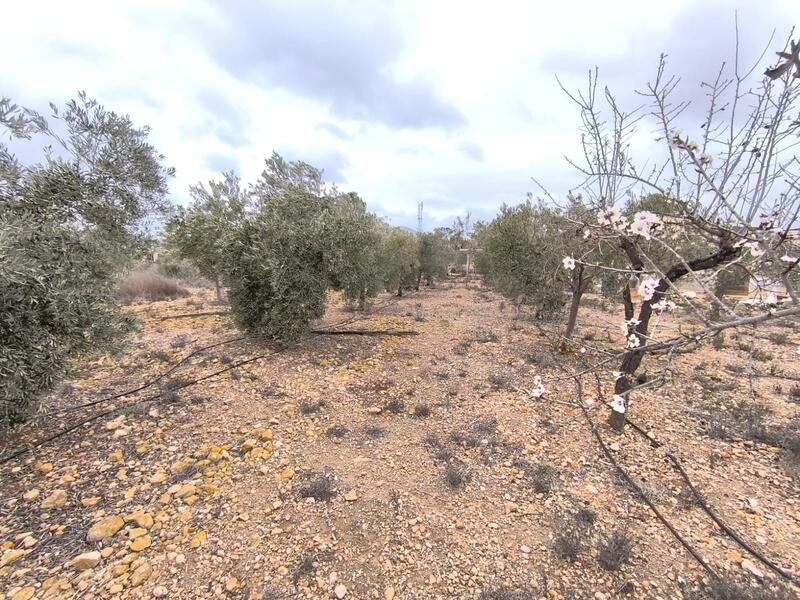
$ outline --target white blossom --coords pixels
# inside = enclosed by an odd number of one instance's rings
[[[623,375],[624,374],[620,371],[613,371],[612,373],[615,379],[615,380],[619,380]]]
[[[583,232],[583,239],[585,240],[590,238],[592,233],[590,229],[589,228],[585,228]]]
[[[628,342],[627,347],[633,349],[631,348],[636,348],[640,347],[641,343],[639,338],[636,334],[632,334],[628,336]]]
[[[658,285],[660,280],[653,277],[649,277],[640,283],[638,287],[638,291],[643,301],[650,301],[652,298]]]
[[[533,388],[531,391],[531,395],[535,398],[540,398],[546,393],[541,376],[537,375],[533,377]]]
[[[646,239],[650,239],[651,234],[663,226],[661,219],[656,215],[648,211],[640,211],[635,214],[629,229],[631,233],[642,236]]]
[[[562,263],[564,268],[568,270],[574,270],[576,263],[574,258],[570,256],[569,256],[562,258]]]
[[[781,261],[787,263],[793,263],[798,261],[798,258],[789,255],[785,255],[781,257],[780,258]]]
[[[699,162],[703,165],[707,165],[711,164],[712,160],[711,154],[705,153],[701,154],[698,158]]]
[[[682,131],[679,129],[670,129],[667,134],[667,138],[670,145],[677,148],[683,145],[682,135]]]
[[[585,407],[587,408],[591,408],[595,406],[596,402],[594,398],[588,398],[585,402]]]
[[[639,325],[642,321],[635,319],[631,319],[623,322],[621,328],[624,334],[628,335],[630,329],[634,328]]]
[[[758,241],[748,242],[743,244],[744,247],[749,249],[751,255],[757,258],[763,255],[765,251],[762,247]]]
[[[624,231],[627,226],[627,220],[625,216],[623,216],[620,210],[614,207],[606,210],[600,210],[598,213],[598,223],[601,225],[609,225],[619,231]]]
[[[615,394],[612,398],[612,409],[617,412],[624,414],[625,412],[625,400],[623,396]]]
[[[681,292],[681,294],[684,298],[689,299],[693,299],[697,296],[696,292],[690,290],[686,290],[686,291]]]
[[[662,298],[660,301],[652,305],[653,310],[660,312],[669,311],[674,310],[677,306],[675,302],[668,300]]]

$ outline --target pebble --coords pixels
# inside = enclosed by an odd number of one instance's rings
[[[347,589],[343,584],[339,584],[334,588],[334,592],[337,598],[341,599],[345,597],[347,593]]]

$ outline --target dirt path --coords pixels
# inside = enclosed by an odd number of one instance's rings
[[[415,337],[314,337],[294,348],[167,396],[170,401],[135,405],[0,468],[0,588],[8,598],[458,598],[613,598],[619,589],[635,598],[680,598],[680,586],[705,574],[622,482],[601,454],[580,411],[559,404],[531,401],[514,388],[528,386],[533,373],[556,373],[554,360],[576,365],[581,354],[554,356],[534,322],[516,320],[496,295],[456,281],[392,302],[359,323],[358,327],[417,330]],[[651,392],[634,406],[634,416],[681,456],[690,474],[719,514],[783,567],[800,572],[800,485],[782,468],[779,449],[763,443],[709,438],[703,410],[709,402],[735,400],[750,392],[743,378],[722,368],[742,359],[731,347],[678,361],[681,385]],[[79,404],[148,379],[197,347],[237,334],[221,315],[160,322],[158,315],[204,310],[196,299],[139,307],[145,329],[127,354],[97,360],[50,402],[54,408]],[[617,459],[642,483],[679,530],[720,573],[769,572],[713,527],[663,457],[632,432],[618,438],[603,430]],[[169,377],[173,384],[263,352],[256,343],[244,341],[212,349]],[[615,572],[598,565],[596,544],[614,529],[626,530],[633,542],[632,557]],[[775,390],[775,380],[758,379],[756,392],[781,424],[797,418],[798,404]],[[582,331],[593,346],[616,334],[615,318],[598,307],[586,310]],[[559,557],[559,535],[582,519],[579,554],[574,561]],[[770,347],[776,363],[796,368],[792,344]],[[552,390],[551,398],[572,401],[575,389],[568,382]],[[334,302],[325,321],[332,324],[352,316]],[[29,426],[14,439],[35,439],[46,430]],[[52,420],[52,429],[70,422],[80,411]],[[88,542],[89,529],[101,540]]]

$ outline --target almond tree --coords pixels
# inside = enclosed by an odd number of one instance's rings
[[[703,84],[708,103],[703,124],[697,131],[683,131],[677,127],[688,120],[685,114],[688,103],[677,99],[680,80],[667,74],[665,57],[661,57],[655,78],[640,94],[648,101],[644,108],[625,111],[610,89],[598,94],[598,73],[590,74],[588,89],[567,94],[579,108],[582,120],[583,162],[571,161],[583,177],[580,189],[596,218],[576,221],[598,254],[603,247],[615,247],[624,258],[624,265],[617,266],[598,258],[593,250],[574,260],[574,264],[623,273],[630,280],[621,293],[621,324],[624,334],[624,348],[581,372],[601,371],[617,360],[610,424],[621,431],[633,390],[663,383],[669,377],[669,360],[657,376],[646,379],[637,372],[645,356],[658,353],[670,357],[679,346],[694,345],[720,331],[745,325],[756,327],[768,321],[800,314],[797,296],[797,218],[800,211],[800,167],[796,153],[800,123],[797,118],[800,82],[788,72],[777,78],[752,78],[755,68],[742,72],[737,55],[732,74],[727,74],[724,64],[713,82]],[[727,305],[713,284],[716,274],[735,265],[748,271],[755,280],[782,284],[790,301],[785,303],[766,290],[745,308]],[[691,316],[702,324],[697,328],[681,327],[676,335],[662,335],[653,327],[656,316],[675,307],[677,301],[684,305]],[[619,207],[627,198],[656,193],[669,205],[669,210],[639,210],[627,216]],[[635,157],[631,142],[645,126],[656,130],[658,145],[648,157]],[[690,281],[707,301],[719,308],[720,319],[711,320],[692,293],[683,293],[677,284]],[[536,380],[534,395],[544,394],[546,381]],[[637,290],[640,301],[635,301],[631,289]]]

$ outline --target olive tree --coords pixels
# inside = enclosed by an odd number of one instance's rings
[[[210,181],[207,186],[199,184],[190,188],[192,203],[188,208],[179,208],[167,223],[165,239],[168,246],[175,249],[180,257],[187,260],[205,277],[214,282],[218,302],[222,301],[221,279],[223,271],[226,235],[243,219],[248,202],[248,195],[242,188],[239,178],[232,172],[224,173],[222,181]]]
[[[395,291],[398,296],[402,296],[403,290],[412,288],[416,283],[419,271],[418,243],[415,235],[407,230],[397,227],[390,229],[383,239],[382,262],[384,270],[384,281],[385,289]]]
[[[415,287],[418,291],[420,283],[424,280],[427,286],[432,286],[436,280],[446,279],[448,266],[454,262],[455,254],[442,229],[431,232],[419,233],[417,241],[419,270]]]
[[[69,360],[83,353],[106,348],[132,324],[118,313],[114,295],[118,277],[127,267],[145,239],[147,220],[165,212],[167,184],[171,171],[163,166],[163,158],[147,141],[149,129],[136,127],[129,117],[109,111],[83,94],[60,109],[53,105],[50,120],[35,111],[20,108],[4,97],[0,102],[0,124],[16,145],[41,143],[42,161],[23,165],[6,145],[0,142],[0,423],[25,418],[32,400],[62,377]]]
[[[331,279],[334,287],[343,290],[345,300],[355,303],[359,310],[364,310],[368,299],[375,297],[382,287],[383,270],[381,262],[382,254],[382,224],[375,215],[367,211],[365,203],[355,192],[333,195],[328,227],[332,237],[330,247],[330,263]]]

